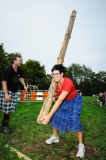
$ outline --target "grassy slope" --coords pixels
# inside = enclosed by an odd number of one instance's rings
[[[69,131],[66,135],[59,133],[60,137],[60,143],[51,145],[47,145],[45,144],[45,140],[52,134],[51,127],[50,125],[46,125],[46,126],[38,124],[37,124],[36,120],[43,103],[38,103],[34,102],[27,105],[24,103],[18,103],[17,109],[15,113],[14,112],[10,120],[10,125],[13,129],[13,131],[14,131],[12,135],[4,135],[0,132],[0,160],[11,160],[18,159],[15,153],[10,152],[9,148],[5,149],[3,145],[8,144],[25,154],[33,160],[72,160],[79,159],[75,157],[75,155],[77,151],[76,146],[77,144],[77,140],[74,133],[69,133]],[[96,159],[101,160],[105,160],[106,154],[106,106],[101,108],[91,104],[89,104],[89,101],[90,97],[83,97],[84,101],[83,108],[81,116],[81,122],[83,126],[84,134],[84,140],[86,147],[86,158],[83,159],[90,160]],[[0,120],[2,120],[3,113],[1,111],[0,114]]]

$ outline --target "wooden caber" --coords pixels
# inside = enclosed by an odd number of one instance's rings
[[[63,64],[66,51],[69,41],[70,40],[73,27],[76,16],[76,12],[75,10],[71,12],[73,13],[71,14],[68,26],[64,39],[59,55],[57,58],[57,60],[56,64]],[[51,105],[52,105],[54,95],[56,88],[56,84],[53,80],[52,78],[52,80],[48,91],[48,95],[45,101],[44,102],[39,114],[38,119],[37,117],[37,122],[42,124],[42,120],[41,119],[49,113]]]

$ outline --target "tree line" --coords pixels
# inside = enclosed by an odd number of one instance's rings
[[[81,65],[77,63],[73,63],[68,67],[66,68],[66,72],[65,76],[73,80],[76,86],[77,90],[80,90],[83,94],[84,95],[90,95],[97,94],[100,92],[105,92],[106,90],[106,71],[100,71],[97,73],[93,72],[90,68],[84,65]],[[40,86],[39,87],[39,90],[48,90],[52,79],[51,75],[46,73],[45,66],[40,64],[40,62],[38,61],[29,59],[24,63],[23,63],[21,67],[23,71],[25,80],[27,84]],[[0,44],[0,72],[0,82],[3,81],[2,80],[2,76],[4,68],[11,64],[11,59],[14,54],[20,54],[22,57],[21,53],[15,52],[17,53],[9,53],[5,52],[3,44],[4,43]],[[21,84],[19,89],[23,89],[22,88]],[[1,87],[1,83],[0,84],[0,88]]]

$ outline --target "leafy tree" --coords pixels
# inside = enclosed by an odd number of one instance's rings
[[[105,92],[106,90],[106,72],[104,71],[100,71],[96,74],[95,75],[96,90],[98,94],[100,92]],[[93,81],[93,83],[94,83],[94,82]]]
[[[98,94],[100,92],[105,92],[106,90],[106,72],[104,71],[100,71],[100,72],[96,74],[95,72],[92,72],[92,70],[84,65],[80,66],[82,65],[77,64],[73,64],[67,68],[68,72],[68,77],[69,77],[73,80],[75,84],[77,89],[81,90],[83,93],[83,95],[89,95]]]
[[[73,80],[75,84],[77,89],[81,90],[83,93],[83,95],[91,94],[90,93],[89,89],[90,85],[90,81],[92,74],[92,70],[84,65],[81,66],[80,64],[76,64],[75,62],[75,64],[73,63],[72,65],[67,68],[68,72],[68,76]]]
[[[23,73],[24,71],[24,76],[26,80],[27,83],[33,85],[39,85],[39,89],[43,90],[45,89],[47,90],[49,86],[50,82],[47,77],[46,74],[45,68],[43,64],[41,67],[40,62],[34,60],[28,59],[30,60],[26,61],[26,63],[22,65]]]
[[[69,67],[66,68],[66,72],[65,76],[68,77],[73,80],[75,84],[77,89],[81,90],[83,93],[83,95],[90,95],[97,94],[100,92],[105,92],[106,90],[106,72],[104,71],[100,71],[96,74],[95,72],[92,72],[92,70],[84,65],[81,65],[76,63],[72,63]],[[33,85],[39,85],[39,89],[42,90],[48,90],[49,87],[52,79],[50,74],[48,74],[46,75],[45,67],[43,64],[41,67],[40,62],[34,60],[30,60],[30,59],[24,64],[22,64],[22,68],[24,73],[24,78],[25,78],[27,83]],[[2,81],[2,74],[5,67],[11,64],[11,58],[12,58],[14,54],[18,54],[22,56],[21,54],[17,52],[15,53],[7,53],[4,51],[4,47],[3,44],[4,43],[0,44],[0,81]],[[1,82],[0,85],[1,87]]]
[[[0,45],[0,88],[1,86],[2,76],[4,68],[8,65],[7,53],[5,52],[3,47],[3,43],[1,44]]]

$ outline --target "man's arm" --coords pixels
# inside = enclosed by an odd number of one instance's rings
[[[19,78],[19,79],[21,83],[24,87],[25,91],[27,92],[28,86],[26,86],[24,79],[25,78]]]
[[[6,101],[10,101],[11,99],[11,98],[8,93],[7,85],[7,81],[2,81],[2,87],[4,91],[5,95],[5,99]]]

